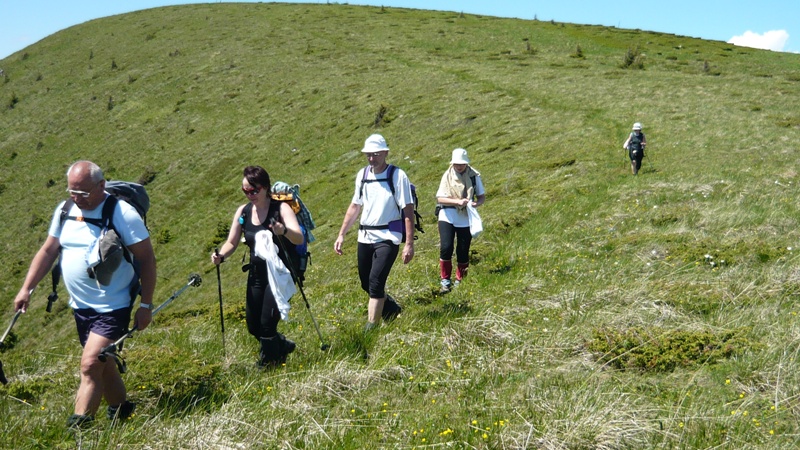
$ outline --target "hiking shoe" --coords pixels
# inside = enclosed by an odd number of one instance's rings
[[[393,297],[387,295],[382,312],[382,317],[384,321],[389,322],[393,320],[402,312],[402,308],[396,301]]]
[[[259,354],[259,359],[257,363],[258,367],[267,369],[280,367],[285,359],[284,346],[284,342],[281,338],[281,335],[277,335],[269,338],[260,338],[261,348]]]
[[[94,421],[94,417],[90,415],[72,414],[67,420],[66,424],[68,429],[79,430],[87,428],[91,426]]]
[[[283,352],[287,355],[293,352],[296,348],[296,344],[294,341],[287,339],[282,333],[278,333],[279,340],[281,341],[281,348]]]
[[[365,324],[364,331],[366,333],[368,333],[376,329],[378,325],[374,323],[370,322],[368,322]]]
[[[462,280],[457,280],[454,282],[454,286],[452,287],[458,287],[460,285],[461,281]]]
[[[280,344],[280,350],[282,355],[278,361],[282,364],[286,362],[286,357],[296,349],[296,343],[288,339],[280,333],[277,334]]]
[[[109,405],[107,409],[107,419],[112,421],[117,419],[121,421],[126,420],[132,416],[137,404],[126,400],[125,402],[120,405],[113,406]]]
[[[451,280],[449,279],[441,279],[441,292],[444,293],[450,292],[451,288]]]

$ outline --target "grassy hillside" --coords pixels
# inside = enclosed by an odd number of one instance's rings
[[[128,389],[140,408],[129,424],[111,428],[103,418],[94,430],[72,437],[63,428],[78,381],[79,350],[63,289],[53,313],[44,312],[50,280],[44,281],[0,356],[12,383],[0,389],[0,448],[209,448],[796,448],[800,439],[800,363],[797,181],[800,138],[800,56],[645,31],[413,10],[342,5],[207,4],[154,9],[96,20],[65,30],[0,61],[0,199],[6,221],[1,229],[0,292],[10,305],[64,191],[66,166],[80,158],[100,163],[109,178],[146,181],[153,205],[148,217],[159,265],[158,303],[183,286],[190,272],[202,273],[204,285],[185,291],[149,328],[126,343]],[[240,192],[241,169],[253,163],[265,166],[274,179],[298,183],[318,225],[305,292],[331,351],[323,352],[302,299],[293,300],[292,320],[279,328],[299,345],[284,368],[264,373],[253,368],[257,347],[243,324],[245,279],[237,264],[242,249],[222,267],[227,359],[220,339],[216,274],[207,256],[225,233],[236,207],[246,200]],[[353,191],[355,171],[367,163],[358,151],[366,136],[380,131],[391,147],[389,160],[407,171],[418,189],[426,222],[411,265],[395,265],[388,290],[406,306],[403,315],[371,337],[362,336],[367,301],[357,284],[355,232],[348,235],[344,257],[333,254],[332,245]],[[452,294],[439,296],[434,193],[454,147],[465,147],[488,187],[482,213],[487,232],[474,242],[470,278]],[[642,173],[633,178],[621,147],[633,121],[642,121],[649,145]],[[0,311],[4,328],[14,313],[9,305]]]

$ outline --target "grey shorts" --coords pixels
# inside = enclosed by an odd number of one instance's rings
[[[77,327],[77,330],[81,345],[84,347],[91,332],[111,340],[116,340],[123,336],[128,330],[128,326],[130,322],[131,308],[124,308],[106,313],[100,313],[92,309],[77,309],[73,311]]]

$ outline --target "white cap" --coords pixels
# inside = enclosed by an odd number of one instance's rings
[[[363,149],[360,151],[363,153],[371,153],[383,151],[389,151],[386,141],[382,135],[378,134],[373,134],[366,139]]]
[[[633,130],[641,130],[642,128],[642,127],[641,123],[637,122],[633,124]]]
[[[456,148],[452,153],[451,164],[469,164],[470,162],[466,150],[462,148]]]

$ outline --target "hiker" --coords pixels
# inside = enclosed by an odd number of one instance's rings
[[[102,219],[103,207],[111,197],[105,190],[105,181],[102,170],[91,161],[77,161],[67,171],[67,191],[73,203],[67,212],[66,221],[62,216],[63,203],[57,207],[49,228],[48,237],[33,259],[23,284],[15,299],[15,309],[25,312],[29,305],[31,292],[43,278],[61,253],[61,269],[66,288],[70,295],[69,305],[73,310],[80,342],[83,348],[80,366],[80,384],[75,398],[74,413],[66,420],[69,428],[79,428],[92,423],[104,397],[108,404],[107,415],[109,420],[129,418],[136,406],[127,399],[126,389],[114,360],[100,361],[98,356],[103,348],[113,343],[127,332],[136,293],[141,293],[141,299],[134,315],[134,325],[140,330],[146,329],[152,319],[151,309],[156,280],[156,261],[148,230],[139,214],[129,203],[118,200],[111,216],[112,226],[121,241],[139,265],[138,274],[127,258],[104,262],[91,269],[87,261],[91,249],[101,234],[101,227],[96,219]],[[109,264],[109,269],[103,270],[103,264]]]
[[[469,254],[472,237],[471,233],[467,206],[477,207],[483,204],[485,200],[485,191],[480,174],[469,165],[470,161],[466,150],[462,148],[453,149],[450,166],[443,175],[436,195],[437,199],[437,213],[440,242],[440,251],[439,258],[441,291],[447,293],[455,286],[459,285],[466,275],[469,265]],[[451,282],[452,268],[452,257],[454,249],[454,240],[457,244],[456,249],[457,270],[455,283]]]
[[[640,170],[646,144],[646,139],[644,133],[641,132],[642,128],[641,123],[637,122],[633,126],[631,132],[623,145],[623,149],[628,150],[631,163],[631,167],[633,175],[637,175],[639,170]]]
[[[281,313],[274,289],[285,287],[282,283],[273,282],[270,286],[270,276],[275,280],[277,269],[268,270],[270,259],[265,259],[260,251],[262,239],[274,243],[280,253],[289,245],[302,244],[304,239],[297,217],[288,203],[271,199],[270,191],[271,183],[269,173],[261,166],[249,166],[244,168],[241,188],[249,202],[240,206],[234,215],[229,235],[217,253],[211,254],[211,261],[218,266],[231,256],[237,248],[243,234],[245,243],[250,249],[250,263],[242,268],[248,272],[246,299],[246,321],[249,333],[259,340],[260,348],[257,366],[261,368],[275,368],[285,363],[287,355],[295,350],[296,344],[277,331]],[[290,275],[287,281],[294,287]]]
[[[343,255],[344,236],[361,214],[358,236],[357,260],[361,288],[369,294],[367,332],[380,324],[381,319],[391,320],[401,312],[401,307],[385,290],[386,281],[399,252],[399,248],[405,236],[402,258],[403,264],[408,264],[414,256],[414,206],[410,182],[405,172],[398,168],[390,168],[386,161],[389,149],[383,136],[375,133],[366,139],[362,152],[367,157],[368,165],[360,170],[356,176],[355,193],[347,210],[334,247],[336,254]]]

